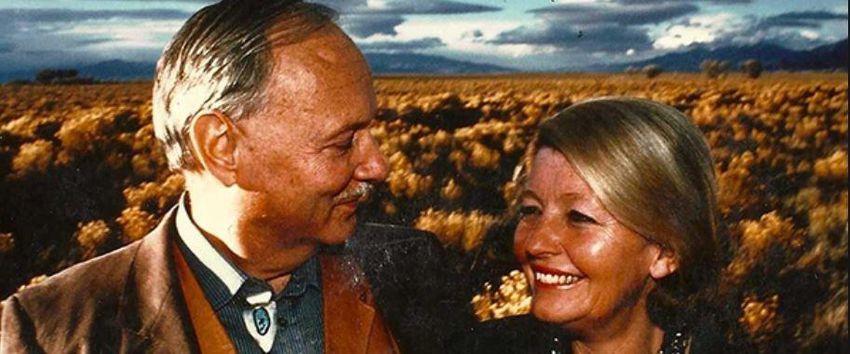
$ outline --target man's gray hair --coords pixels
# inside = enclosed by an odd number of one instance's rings
[[[226,115],[235,122],[249,114],[264,102],[262,90],[272,69],[271,46],[298,43],[310,34],[334,20],[336,12],[324,6],[295,0],[225,0],[200,10],[187,21],[166,47],[157,65],[153,93],[153,122],[156,136],[163,145],[170,169],[175,170],[200,168],[193,157],[189,134],[189,127],[193,118],[205,112],[216,111]]]

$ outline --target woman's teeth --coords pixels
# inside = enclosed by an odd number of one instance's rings
[[[570,285],[578,281],[580,277],[573,275],[558,275],[539,272],[535,272],[535,280],[541,283],[551,285]]]

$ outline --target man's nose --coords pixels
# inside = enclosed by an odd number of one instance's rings
[[[380,150],[377,143],[371,134],[367,134],[365,141],[362,147],[362,158],[355,171],[355,178],[360,180],[369,181],[382,181],[386,179],[388,174],[388,166],[387,159]]]

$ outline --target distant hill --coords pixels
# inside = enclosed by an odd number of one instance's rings
[[[651,64],[660,65],[666,71],[700,71],[699,67],[703,60],[710,59],[723,60],[728,61],[734,69],[743,61],[749,59],[756,59],[760,61],[766,70],[848,70],[848,38],[840,41],[808,50],[796,51],[772,44],[763,43],[747,46],[729,46],[710,49],[703,46],[699,46],[683,52],[670,53],[646,60],[633,62],[608,65],[598,65],[590,67],[588,71],[610,71],[619,72],[630,66],[641,67]]]
[[[824,70],[842,68],[846,71],[848,67],[848,38],[835,43],[817,47],[809,51],[795,52],[797,54],[781,59],[779,65],[780,68],[790,70]]]
[[[88,65],[75,65],[59,66],[50,69],[74,69],[78,70],[78,76],[84,78],[92,78],[99,81],[117,81],[140,80],[152,80],[156,63],[135,62],[131,62],[120,60],[110,60]],[[27,71],[22,71],[0,72],[0,83],[7,82],[13,80],[27,80],[32,81],[40,70],[29,70]]]
[[[385,53],[366,53],[365,55],[373,70],[377,74],[458,74],[481,73],[502,73],[516,71],[511,69],[494,65],[481,64],[451,59],[439,56],[410,53],[389,54]],[[120,60],[110,60],[83,66],[71,66],[67,68],[77,68],[80,77],[90,77],[100,81],[149,80],[153,78],[156,63],[138,62],[131,62]],[[12,80],[32,80],[38,70],[26,71],[0,72],[0,83]]]
[[[119,60],[110,60],[79,68],[80,76],[87,77],[92,77],[98,80],[107,81],[144,80],[152,80],[155,68],[155,63],[134,62],[130,62]]]

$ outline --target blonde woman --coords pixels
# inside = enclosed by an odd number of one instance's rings
[[[543,122],[528,154],[527,170],[517,204],[518,218],[513,250],[533,290],[531,316],[485,325],[468,345],[467,351],[571,353],[725,353],[711,300],[719,274],[721,249],[714,169],[707,142],[688,117],[671,107],[648,100],[612,97],[581,102]]]

